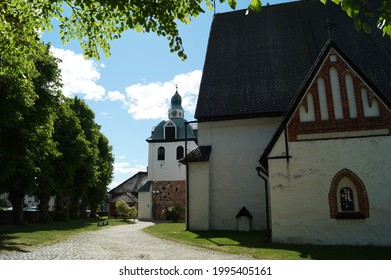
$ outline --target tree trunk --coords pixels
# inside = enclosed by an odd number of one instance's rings
[[[69,217],[72,219],[78,219],[79,217],[79,199],[71,199],[70,203],[69,212]]]
[[[38,204],[39,216],[39,221],[42,222],[49,222],[51,219],[49,212],[49,206],[50,196],[46,195],[40,195],[38,197],[40,201],[39,206]]]
[[[13,223],[16,224],[22,224],[24,221],[23,214],[24,200],[24,196],[26,196],[22,193],[16,193],[10,192],[9,195],[9,199],[12,205],[13,211],[12,209]]]
[[[63,196],[59,195],[57,195],[55,201],[55,212],[54,219],[57,220],[61,221],[68,220],[69,218],[68,206],[66,200]]]
[[[96,217],[98,205],[94,203],[91,203],[90,206],[90,219],[91,217],[94,218]]]
[[[80,217],[83,218],[87,218],[87,204],[85,200],[82,200],[80,207]]]

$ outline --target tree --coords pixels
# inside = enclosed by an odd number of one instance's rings
[[[113,175],[113,169],[114,157],[112,152],[112,148],[109,144],[109,142],[107,138],[104,134],[100,132],[98,143],[97,147],[99,152],[96,163],[97,167],[97,180],[89,187],[88,192],[88,199],[91,212],[90,216],[95,217],[97,210],[98,206],[104,201],[107,195],[107,187],[111,182]]]
[[[54,170],[53,176],[55,179],[55,220],[67,220],[69,217],[70,200],[74,192],[74,183],[77,169],[83,162],[83,160],[89,152],[89,144],[85,137],[85,135],[80,123],[80,120],[70,106],[73,102],[73,99],[63,97],[64,99],[58,112],[58,117],[55,122],[55,128],[53,138],[61,155],[59,157],[52,160],[51,165]]]
[[[23,210],[24,196],[33,193],[37,188],[38,179],[42,173],[42,168],[47,160],[57,156],[56,145],[52,139],[54,129],[55,107],[58,101],[59,75],[59,71],[55,60],[49,53],[46,47],[33,60],[35,68],[39,70],[35,75],[21,79],[14,75],[0,74],[0,101],[2,122],[0,124],[0,193],[8,192],[13,208],[13,218],[15,223],[23,223]]]
[[[78,165],[75,170],[73,184],[70,198],[70,218],[77,218],[80,212],[80,217],[86,217],[86,211],[89,203],[88,199],[88,190],[97,182],[98,168],[96,162],[98,161],[99,149],[98,151],[99,131],[100,127],[94,122],[95,114],[84,101],[76,97],[70,102],[70,107],[78,118],[85,138],[86,147],[83,154],[80,154]]]

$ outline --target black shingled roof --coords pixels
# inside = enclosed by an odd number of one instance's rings
[[[339,47],[386,97],[391,101],[391,41],[389,37],[383,37],[373,21],[372,33],[368,35],[362,31],[358,32],[354,29],[353,21],[336,5],[330,1],[325,6],[318,0],[287,3],[263,7],[260,13],[245,15],[245,10],[215,15],[211,29],[195,116],[200,121],[282,115],[287,111],[297,95],[310,70],[329,38],[326,26],[328,20],[333,26],[331,33],[334,41]],[[378,0],[369,2],[374,5]]]
[[[110,194],[114,196],[121,195],[127,193],[137,192],[139,188],[146,184],[148,179],[147,172],[140,171],[116,187],[109,191],[109,195]]]
[[[209,161],[209,159],[211,151],[211,146],[199,146],[187,154],[185,158],[180,161],[182,163],[196,162],[200,162]]]

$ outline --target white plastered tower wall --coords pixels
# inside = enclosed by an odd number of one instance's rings
[[[270,117],[227,121],[207,122],[199,122],[198,140],[199,146],[211,146],[211,155],[208,163],[189,163],[189,181],[190,197],[189,205],[196,205],[201,199],[203,207],[190,211],[190,221],[189,225],[191,229],[238,230],[238,225],[236,216],[243,206],[254,216],[251,223],[251,230],[260,230],[266,228],[266,217],[264,180],[259,177],[255,168],[258,164],[259,156],[265,148],[281,121],[281,117]]]
[[[188,223],[188,227],[193,230],[203,230],[205,231],[210,230],[210,218],[209,214],[210,210],[209,185],[210,185],[209,170],[210,166],[208,162],[197,162],[195,163],[191,163],[191,166],[188,179],[189,188],[188,189],[188,195],[189,199],[188,204],[188,216],[189,218]]]
[[[196,143],[193,141],[187,141],[187,143],[184,141],[179,141],[175,142],[153,142],[148,145],[149,149],[148,156],[148,180],[155,181],[183,180],[186,180],[186,165],[180,164],[176,157],[177,153],[176,152],[178,147],[182,146],[185,150],[186,145],[188,150],[191,150],[197,147]],[[165,151],[165,160],[158,160],[158,148],[163,147]]]
[[[152,199],[152,192],[150,191],[147,191],[143,192],[139,192],[138,195],[138,219],[141,220],[151,220],[152,218],[152,203],[151,205]]]

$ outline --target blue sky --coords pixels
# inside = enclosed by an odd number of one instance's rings
[[[128,31],[118,40],[112,42],[111,56],[108,58],[102,57],[100,61],[90,60],[85,60],[81,54],[82,52],[77,41],[73,41],[65,45],[61,43],[59,34],[55,30],[42,35],[43,40],[52,44],[52,51],[54,55],[62,59],[61,67],[64,87],[62,92],[69,97],[78,96],[84,99],[95,113],[96,122],[101,126],[101,130],[108,138],[112,146],[115,159],[113,181],[109,188],[117,186],[140,170],[146,170],[148,163],[148,146],[146,140],[150,135],[152,127],[158,124],[162,119],[166,118],[171,97],[175,92],[175,86],[178,85],[178,90],[182,97],[186,120],[193,120],[199,85],[202,73],[210,27],[213,16],[213,11],[207,11],[187,25],[179,25],[180,32],[188,59],[184,62],[175,54],[170,53],[167,40],[154,34],[138,33],[134,31]],[[216,11],[220,12],[231,11],[227,3],[220,4],[218,0]],[[251,0],[238,0],[237,9],[245,9]],[[275,0],[268,3],[273,4],[291,1],[285,0]]]

